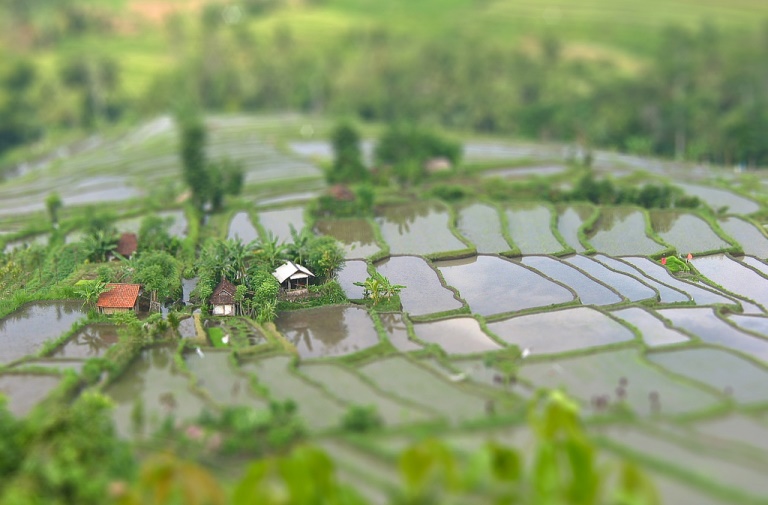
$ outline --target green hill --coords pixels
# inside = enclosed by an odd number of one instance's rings
[[[765,164],[768,150],[753,133],[768,125],[766,87],[768,4],[752,0],[694,2],[690,0],[637,2],[597,0],[578,1],[424,0],[420,2],[356,0],[248,0],[235,5],[173,0],[71,1],[32,0],[0,6],[3,32],[0,42],[0,114],[7,119],[0,128],[0,154],[17,145],[74,128],[99,129],[108,123],[133,121],[175,108],[181,98],[198,101],[205,109],[224,112],[286,110],[359,117],[365,120],[436,122],[447,128],[547,139],[570,140],[634,152],[730,163]]]

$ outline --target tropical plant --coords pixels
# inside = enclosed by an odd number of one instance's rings
[[[114,229],[99,229],[93,231],[87,235],[82,240],[88,259],[95,262],[102,262],[106,260],[108,254],[112,252],[116,247],[118,242],[118,238]]]
[[[376,271],[363,282],[356,282],[353,284],[364,288],[363,299],[372,299],[373,305],[377,305],[383,299],[389,300],[394,296],[399,294],[406,286],[391,283],[387,278],[380,273]]]
[[[97,279],[95,280],[82,280],[77,283],[74,288],[75,293],[84,300],[83,303],[83,307],[88,306],[95,306],[100,294],[106,291],[106,282]]]

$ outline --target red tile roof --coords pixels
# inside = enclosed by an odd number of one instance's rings
[[[137,235],[133,233],[123,233],[120,237],[116,247],[115,252],[125,257],[129,257],[136,252],[138,244]]]
[[[108,291],[101,293],[97,302],[97,307],[110,308],[132,308],[136,303],[140,291],[141,285],[137,284],[120,284],[112,283],[107,285]]]

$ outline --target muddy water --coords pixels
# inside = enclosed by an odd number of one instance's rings
[[[39,302],[25,305],[16,311],[0,321],[0,345],[3,349],[0,355],[0,363],[7,363],[37,351],[44,342],[57,337],[69,329],[74,322],[86,314],[80,301],[56,301],[54,302]]]
[[[604,265],[586,256],[577,255],[566,258],[565,261],[607,285],[631,301],[636,301],[648,299],[655,299],[659,296],[655,290],[638,280],[628,275],[611,270]]]
[[[583,224],[593,214],[593,208],[587,205],[571,205],[560,210],[558,217],[557,224],[558,230],[568,246],[580,253],[585,251],[584,245],[580,242],[578,233]]]
[[[512,241],[520,250],[524,254],[543,254],[554,253],[564,250],[565,246],[556,238],[551,229],[552,212],[547,206],[536,204],[519,204],[505,211]]]
[[[184,358],[187,368],[197,379],[196,386],[206,391],[209,395],[212,401],[220,405],[246,405],[258,408],[266,408],[267,402],[256,394],[250,384],[250,378],[232,365],[229,353],[209,350],[204,352],[202,357],[195,352],[185,353]]]
[[[727,249],[732,246],[719,237],[706,221],[695,215],[670,211],[652,211],[650,215],[654,231],[666,242],[673,246],[679,253],[684,254]]]
[[[560,353],[628,341],[634,339],[633,333],[626,327],[597,310],[586,307],[571,308],[516,317],[488,324],[488,329],[504,341],[516,345],[522,349],[529,348],[532,355]]]
[[[519,375],[537,387],[551,388],[566,387],[569,393],[579,399],[586,406],[594,407],[593,398],[603,397],[610,407],[622,400],[634,411],[642,415],[654,414],[655,405],[650,400],[651,393],[655,392],[662,412],[666,414],[677,414],[701,411],[718,405],[722,400],[714,395],[685,382],[676,380],[648,363],[633,349],[618,350],[565,358],[556,362],[543,362],[524,364],[520,367]],[[620,387],[623,391],[623,396],[619,398],[617,391]]]
[[[477,320],[470,317],[459,317],[439,321],[414,324],[414,332],[421,341],[436,344],[442,348],[446,353],[455,355],[479,353],[500,350],[501,346],[495,342],[483,332]]]
[[[132,435],[131,414],[135,404],[140,400],[143,404],[146,422],[145,433],[152,433],[168,415],[178,419],[195,419],[206,406],[206,403],[188,388],[189,379],[179,372],[174,370],[173,361],[174,345],[145,349],[117,380],[106,388],[105,393],[115,402],[114,419],[119,433],[124,436]]]
[[[623,298],[613,290],[589,277],[580,271],[561,261],[552,257],[544,256],[526,256],[520,260],[525,265],[535,269],[542,274],[568,286],[576,292],[582,304],[587,305],[609,305],[621,302]]]
[[[640,210],[629,208],[615,208],[601,207],[600,215],[591,235],[587,239],[596,250],[612,256],[639,255],[649,255],[661,251],[666,248],[647,236],[645,214]]]
[[[442,285],[437,274],[423,258],[410,256],[392,257],[376,265],[376,269],[392,283],[406,286],[399,294],[403,306],[403,310],[415,316],[447,311],[461,308],[463,304],[454,298],[453,292]]]
[[[303,207],[291,207],[282,209],[263,211],[259,211],[259,220],[262,226],[267,233],[272,233],[279,241],[292,242],[291,226],[298,232],[304,228],[305,224]]]
[[[510,246],[504,238],[499,214],[496,208],[485,204],[477,203],[461,208],[458,212],[457,228],[463,237],[467,239],[475,245],[479,253],[499,253],[512,250]]]
[[[700,273],[726,290],[760,304],[764,308],[768,308],[768,279],[740,263],[724,255],[714,255],[692,259],[692,263]]]
[[[410,339],[405,322],[401,313],[380,313],[379,317],[383,325],[390,343],[398,350],[402,352],[416,351],[422,349],[421,345]]]
[[[637,328],[646,344],[651,347],[661,346],[688,341],[689,338],[676,330],[666,327],[661,320],[653,316],[650,312],[638,307],[631,307],[629,308],[613,311],[611,314]]]
[[[768,363],[768,341],[742,332],[726,323],[716,316],[712,308],[683,308],[679,309],[666,309],[657,311],[661,316],[671,321],[674,326],[689,332],[707,343],[717,345],[738,351]]]
[[[566,303],[574,300],[574,293],[562,286],[517,263],[493,256],[478,256],[468,259],[440,262],[436,265],[443,275],[447,283],[457,289],[462,297],[467,301],[473,313],[487,316],[533,308]]]
[[[55,358],[79,358],[83,359],[102,356],[111,346],[118,342],[119,338],[116,326],[109,324],[91,324],[80,330],[62,346],[57,349],[49,356]]]
[[[354,284],[356,282],[364,282],[369,275],[367,269],[367,262],[358,260],[352,260],[344,263],[341,269],[337,274],[337,279],[348,299],[362,299],[364,289]]]
[[[17,416],[24,416],[36,405],[46,397],[59,383],[61,377],[50,375],[16,374],[4,374],[0,376],[0,394],[6,397],[8,402],[7,405],[10,412]]]
[[[351,259],[360,259],[368,257],[378,252],[380,249],[376,241],[374,233],[370,223],[364,219],[345,219],[333,220],[327,219],[318,221],[315,226],[315,231],[320,234],[332,236],[340,242],[345,252],[346,258]]]
[[[733,398],[741,404],[762,403],[768,401],[768,389],[764,388],[768,380],[768,371],[742,358],[725,351],[716,349],[686,349],[680,350],[649,354],[647,359],[673,372],[705,384]]]
[[[279,331],[296,346],[299,354],[302,358],[341,356],[354,353],[378,344],[379,338],[369,314],[365,309],[358,307],[327,306],[311,309],[279,313],[275,323]]]
[[[259,238],[258,232],[252,223],[247,212],[237,212],[230,223],[228,234],[228,239],[239,239],[244,243],[248,243]]]
[[[411,204],[388,207],[382,210],[376,220],[380,227],[382,235],[389,245],[391,254],[429,254],[467,249],[466,245],[453,235],[449,228],[449,221],[451,217],[447,209],[441,204],[430,202],[421,202]]]
[[[661,303],[673,303],[690,302],[691,298],[683,292],[670,287],[644,275],[640,270],[633,266],[620,260],[600,254],[593,256],[593,258],[612,269],[633,277],[654,289],[659,293]]]

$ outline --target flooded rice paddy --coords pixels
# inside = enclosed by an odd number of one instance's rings
[[[644,255],[656,254],[666,248],[661,244],[646,235],[646,215],[644,211],[630,208],[614,208],[602,207],[600,211],[600,215],[588,238],[589,243],[598,251],[611,256]]]
[[[397,313],[382,313],[378,316],[381,321],[389,341],[395,349],[401,352],[407,352],[421,350],[422,346],[411,338],[408,332],[408,328],[401,314]]]
[[[472,312],[486,316],[542,307],[565,304],[575,300],[574,292],[517,263],[494,256],[478,256],[466,259],[438,262],[437,266],[448,284],[456,288],[463,299],[467,301]]]
[[[178,419],[195,419],[207,406],[202,396],[193,392],[189,387],[189,378],[176,368],[173,355],[175,347],[162,346],[145,349],[140,355],[126,370],[117,381],[111,384],[105,391],[115,404],[114,417],[118,432],[127,437],[134,432],[130,414],[136,407],[137,401],[142,403],[146,419],[145,434],[152,433],[169,416]]]
[[[619,403],[627,403],[633,411],[643,415],[649,415],[661,412],[674,415],[710,409],[723,403],[724,399],[704,389],[671,380],[671,377],[650,364],[634,348],[565,358],[558,361],[556,365],[544,362],[524,365],[520,370],[520,377],[539,387],[564,388],[577,397],[588,410],[597,411]]]
[[[658,292],[645,283],[634,277],[611,269],[589,257],[577,255],[565,258],[565,261],[573,266],[610,287],[624,297],[631,301],[637,301],[658,298]]]
[[[377,271],[389,279],[392,283],[407,286],[399,294],[404,311],[414,316],[419,316],[459,309],[463,307],[463,303],[456,299],[452,291],[443,286],[437,273],[425,259],[413,256],[404,256],[400,257],[392,257],[376,265]]]
[[[506,216],[512,241],[519,249],[522,254],[553,254],[565,249],[565,247],[552,232],[551,223],[553,218],[551,209],[546,206],[534,204],[518,205],[506,210]]]
[[[542,274],[574,289],[582,304],[587,305],[612,305],[620,302],[625,299],[611,288],[589,276],[585,273],[557,259],[547,256],[526,256],[520,261],[525,265],[534,269]]]
[[[705,220],[695,215],[670,211],[654,211],[650,213],[653,230],[666,242],[682,254],[708,252],[728,249],[733,246],[717,235]]]
[[[475,245],[478,253],[501,253],[512,249],[504,237],[498,210],[490,205],[476,203],[462,208],[458,211],[457,228],[460,234]]]
[[[585,205],[571,205],[559,210],[557,222],[557,228],[563,238],[568,246],[578,253],[584,252],[585,248],[579,237],[579,231],[587,220],[596,211],[591,206]]]
[[[275,322],[276,326],[297,349],[299,356],[306,358],[340,356],[354,353],[375,345],[379,342],[379,338],[370,315],[365,309],[357,307],[329,306],[298,311],[280,313]]]
[[[258,218],[267,235],[271,235],[278,239],[278,242],[292,242],[291,227],[299,233],[305,226],[304,211],[304,207],[291,207],[273,210],[259,211]]]
[[[258,238],[262,227],[280,240],[290,240],[290,225],[339,238],[348,260],[338,279],[349,298],[361,297],[361,289],[352,284],[368,275],[364,260],[387,249],[394,255],[375,264],[393,283],[405,285],[400,311],[377,314],[361,306],[345,305],[281,312],[275,328],[238,318],[200,318],[231,333],[230,351],[207,348],[202,340],[182,352],[171,346],[145,348],[124,373],[102,389],[115,403],[114,419],[122,436],[133,435],[132,412],[141,404],[147,417],[146,435],[168,418],[194,419],[201,411],[246,404],[262,410],[273,400],[293,400],[311,433],[321,433],[332,453],[398,478],[392,464],[367,450],[340,442],[336,435],[346,412],[352,405],[373,405],[391,431],[367,435],[369,446],[391,455],[409,443],[408,427],[431,422],[430,430],[460,450],[472,451],[491,437],[529,450],[531,435],[517,425],[483,429],[508,407],[518,416],[537,387],[563,388],[579,402],[589,431],[612,445],[644,456],[636,462],[655,479],[665,503],[717,503],[699,483],[732,493],[731,502],[764,503],[764,476],[768,468],[768,376],[768,264],[768,238],[746,215],[758,216],[759,203],[723,189],[680,184],[723,215],[718,220],[723,236],[695,213],[651,212],[636,208],[600,207],[571,203],[555,211],[543,202],[501,208],[487,202],[440,203],[435,201],[380,207],[374,222],[362,218],[307,221],[301,205],[322,186],[319,167],[281,152],[262,137],[263,127],[241,118],[214,120],[213,157],[231,153],[245,162],[248,182],[316,176],[311,185],[281,190],[282,194],[258,195],[256,211],[236,213],[229,224],[213,219],[202,226],[202,236],[237,236],[245,241]],[[63,373],[79,373],[87,357],[103,357],[118,335],[110,325],[87,325],[43,358],[36,357],[47,342],[62,337],[84,313],[79,302],[42,302],[25,306],[0,321],[1,357],[0,384],[12,412],[22,416],[59,384]],[[23,180],[0,189],[0,213],[45,208],[30,194],[45,195],[68,179],[81,195],[61,194],[71,206],[104,199],[113,188],[127,189],[126,198],[133,198],[179,174],[172,124],[157,129],[162,141],[146,149],[146,133],[70,155],[58,165],[61,173],[22,193]],[[495,174],[512,177],[530,172],[548,176],[560,171],[559,149],[491,142],[471,144],[466,151],[471,159],[506,161],[525,154],[537,165]],[[597,169],[614,173],[638,168],[667,176],[674,176],[674,164],[614,153],[596,153]],[[673,275],[649,255],[661,254],[670,245],[680,253],[693,252],[695,267],[708,281]],[[159,214],[174,217],[173,236],[184,237],[187,224],[184,214],[170,206]],[[735,259],[722,255],[699,257],[697,252],[731,249],[731,237],[748,256]],[[183,338],[198,337],[193,317],[184,317],[178,331]],[[482,254],[455,261],[429,260],[448,252],[471,254],[474,246]],[[142,218],[131,210],[118,226],[136,231]],[[578,233],[595,211],[601,215],[582,244]],[[556,258],[550,254],[592,248],[599,254]],[[183,282],[183,301],[188,303],[196,278]],[[517,246],[523,256],[510,260],[501,256]],[[128,159],[109,153],[117,144]],[[136,165],[136,177],[120,172]]]
[[[0,375],[0,393],[7,398],[9,411],[16,416],[24,416],[36,405],[46,397],[60,382],[60,377],[55,375],[26,374],[22,373],[7,373]]]
[[[705,257],[693,258],[692,263],[700,273],[726,290],[738,296],[743,297],[760,305],[764,308],[768,307],[768,291],[765,284],[766,278],[751,269],[725,255],[714,255]]]
[[[118,329],[115,325],[107,324],[91,324],[80,330],[65,343],[50,354],[51,358],[73,358],[84,359],[103,356],[108,349],[119,340]]]
[[[86,314],[80,301],[57,301],[53,302],[39,302],[25,305],[0,321],[0,344],[3,348],[0,358],[0,363],[5,364],[16,360],[30,354],[37,352],[44,342],[59,336],[71,327],[73,323]]]
[[[336,275],[339,283],[348,299],[362,299],[364,295],[364,288],[360,286],[356,286],[354,282],[364,282],[368,276],[368,266],[365,261],[355,260],[350,261],[346,261]]]
[[[454,235],[448,227],[451,217],[447,208],[441,204],[430,202],[421,202],[410,204],[386,207],[379,212],[376,219],[384,239],[389,245],[391,254],[396,255],[408,254],[427,255],[444,252],[464,250],[468,247]]]
[[[734,217],[722,218],[718,223],[724,232],[737,241],[743,249],[744,253],[762,258],[768,258],[768,238],[765,233],[749,221]]]
[[[232,219],[229,225],[227,238],[233,240],[239,240],[244,243],[248,243],[259,239],[259,234],[256,228],[253,224],[249,215],[247,212],[238,212]]]
[[[414,324],[414,331],[418,339],[428,344],[436,344],[450,355],[473,354],[499,350],[501,346],[490,338],[482,330],[477,320],[470,317],[458,317],[439,321]]]
[[[372,227],[368,220],[362,219],[354,219],[351,218],[347,219],[329,220],[331,219],[320,220],[315,223],[315,231],[322,235],[328,235],[337,239],[343,248],[348,259],[361,259],[366,258],[380,251],[380,247],[377,243]]]
[[[598,310],[586,307],[570,308],[520,316],[488,324],[488,329],[501,340],[517,346],[521,349],[528,349],[531,356],[562,353],[630,341],[635,338],[631,330]]]

